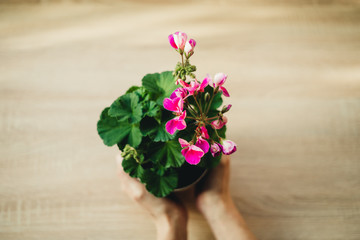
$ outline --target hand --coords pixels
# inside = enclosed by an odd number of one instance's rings
[[[226,240],[254,240],[256,239],[247,226],[231,197],[229,185],[230,173],[230,157],[227,155],[223,155],[221,160],[218,166],[210,171],[206,178],[196,186],[196,204],[198,208],[208,222],[217,239]]]
[[[123,191],[132,199],[149,212],[153,218],[157,229],[157,240],[182,240],[187,239],[187,223],[188,217],[186,209],[182,203],[177,200],[174,196],[165,198],[158,198],[154,196],[146,190],[144,185],[124,172],[121,164],[123,159],[119,153],[116,158],[118,166],[118,174],[120,178]]]
[[[201,212],[205,211],[209,208],[211,209],[215,205],[220,203],[227,204],[232,200],[230,193],[229,187],[230,171],[230,157],[227,155],[223,155],[219,164],[216,168],[210,170],[205,179],[202,180],[196,187],[196,204],[198,208]]]

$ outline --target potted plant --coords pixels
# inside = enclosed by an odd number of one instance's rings
[[[209,76],[205,77],[202,81],[198,81],[195,75],[196,67],[190,64],[189,58],[193,55],[196,42],[192,39],[188,40],[187,35],[181,32],[177,32],[169,36],[170,45],[180,54],[181,60],[176,66],[174,72],[168,71],[160,73],[148,74],[142,78],[142,86],[133,86],[124,94],[114,101],[111,106],[104,109],[97,124],[98,133],[105,145],[110,146],[117,145],[124,159],[122,163],[124,170],[132,177],[137,178],[145,185],[147,190],[158,197],[165,197],[175,190],[183,188],[193,183],[203,176],[207,169],[215,167],[219,162],[222,154],[230,154],[236,151],[236,144],[229,140],[225,140],[227,118],[223,114],[230,110],[231,105],[221,107],[222,103],[222,96],[229,97],[229,93],[223,85],[228,76],[222,73],[216,74],[213,79]]]

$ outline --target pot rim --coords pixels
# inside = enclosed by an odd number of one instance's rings
[[[177,192],[184,191],[190,188],[196,184],[205,176],[208,171],[208,169],[205,169],[203,173],[193,182],[186,186],[180,188],[176,188],[172,191],[174,192]]]

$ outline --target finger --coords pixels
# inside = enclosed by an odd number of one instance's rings
[[[120,178],[122,178],[126,175],[127,175],[124,171],[122,165],[123,158],[122,157],[120,153],[116,155],[116,156],[117,172]]]

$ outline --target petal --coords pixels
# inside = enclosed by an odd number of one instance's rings
[[[206,127],[202,126],[203,127],[200,127],[201,132],[201,136],[206,139],[209,139],[208,131],[207,131]]]
[[[221,129],[227,122],[228,121],[226,116],[223,116],[221,121],[221,119],[214,120],[216,121],[211,122],[211,125],[216,129]]]
[[[178,49],[178,48],[174,41],[174,37],[172,33],[171,35],[168,36],[169,42],[172,47],[176,49]]]
[[[182,80],[179,81],[179,82],[182,87],[185,88],[189,87],[190,85],[184,81]]]
[[[180,33],[179,38],[180,36],[179,41],[180,39],[180,44],[179,48],[181,49],[184,49],[186,43],[187,37],[188,36],[184,33],[182,32],[178,32]]]
[[[205,78],[202,82],[200,86],[200,90],[198,91],[203,92],[205,88],[209,83],[209,79],[207,78]]]
[[[190,82],[190,86],[186,88],[191,96],[192,95],[193,95],[196,90],[197,92],[198,86],[199,88],[199,83],[195,80],[194,80]]]
[[[183,50],[187,39],[187,35],[185,33],[181,32],[177,32],[173,34],[174,38],[174,41],[178,49],[179,49]]]
[[[194,39],[190,39],[189,42],[189,43],[192,47],[193,49],[196,45],[196,41]]]
[[[195,165],[199,163],[201,159],[204,155],[204,152],[198,147],[194,145],[191,145],[188,149],[188,150],[185,155],[185,160],[190,164]]]
[[[166,124],[165,127],[168,133],[170,133],[172,135],[176,132],[177,128],[176,130],[176,120],[174,119],[169,120]]]
[[[210,150],[213,157],[214,157],[218,156],[221,152],[222,151],[220,146],[222,146],[218,143],[215,142],[211,145]]]
[[[185,43],[184,52],[187,54],[193,49],[189,42],[187,42]]]
[[[217,73],[214,77],[214,82],[216,86],[220,86],[224,84],[227,78],[227,75],[223,73]]]
[[[183,100],[179,97],[177,97],[173,99],[169,98],[165,98],[163,102],[163,104],[164,108],[170,111],[177,112],[181,112],[183,108]]]
[[[209,150],[210,146],[208,142],[206,141],[208,140],[206,140],[201,137],[199,137],[195,145],[203,150],[204,153],[207,153]]]
[[[233,153],[237,150],[237,146],[236,145],[233,141],[229,140],[224,140],[222,146],[222,150],[225,155],[229,155]]]
[[[165,98],[163,102],[163,104],[164,108],[170,111],[177,111],[178,109],[178,108],[177,104],[174,104],[174,100],[169,98]]]
[[[184,110],[178,118],[180,120],[184,120],[185,119],[187,115],[186,110],[185,111]]]
[[[224,96],[226,97],[230,97],[230,96],[226,88],[221,86],[220,87],[221,92],[222,91]]]
[[[190,145],[187,141],[181,138],[178,138],[178,140],[182,148],[186,147]]]
[[[180,88],[175,89],[173,93],[170,95],[170,99],[174,99],[178,97],[183,99],[184,98],[186,97],[186,92],[187,94],[186,90],[180,87]]]
[[[182,148],[181,152],[184,157],[186,157],[186,156],[187,151],[188,153],[189,147],[187,147],[183,149]]]
[[[183,120],[176,119],[175,122],[176,120],[175,126],[177,130],[184,130],[186,127],[186,122]]]

